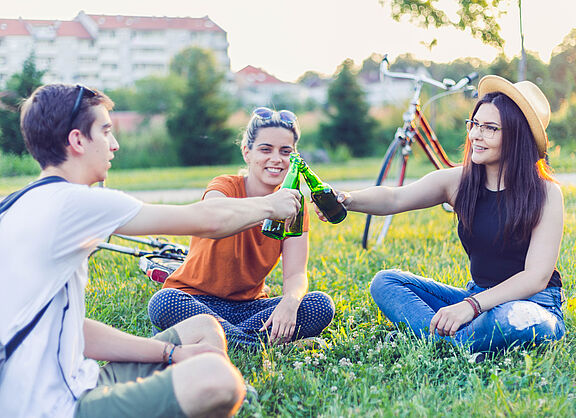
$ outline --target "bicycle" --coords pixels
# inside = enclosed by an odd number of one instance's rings
[[[376,180],[376,186],[382,185],[385,180],[390,179],[389,174],[395,175],[395,179],[392,183],[396,186],[403,186],[405,178],[407,164],[414,144],[419,145],[436,170],[458,166],[458,164],[451,161],[421,109],[420,100],[423,86],[427,84],[444,91],[432,97],[425,106],[438,99],[447,95],[475,89],[469,84],[479,76],[476,72],[467,75],[457,82],[446,78],[441,82],[427,76],[403,72],[393,72],[389,70],[389,61],[385,55],[379,68],[381,82],[386,77],[409,80],[414,82],[413,92],[408,109],[403,116],[403,125],[397,129],[393,140],[386,151],[380,171]],[[378,246],[385,237],[390,227],[393,215],[380,217],[367,214],[362,240],[362,247],[367,250],[369,242],[375,242]]]
[[[188,248],[183,245],[170,242],[161,237],[153,238],[154,237],[145,238],[114,234],[113,237],[153,247],[149,250],[143,250],[139,248],[104,242],[97,245],[97,249],[92,254],[92,255],[97,251],[103,249],[139,257],[139,268],[152,280],[158,283],[164,283],[167,277],[175,271],[182,263],[185,259],[188,253]]]

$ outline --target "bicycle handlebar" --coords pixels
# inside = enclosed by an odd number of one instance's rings
[[[452,85],[445,82],[441,82],[425,75],[421,75],[410,73],[389,71],[388,67],[389,63],[387,55],[385,55],[380,65],[380,77],[385,76],[393,78],[411,80],[417,83],[424,83],[429,84],[444,90],[455,91],[460,90],[477,78],[478,78],[478,74],[475,72],[468,74],[456,83]]]
[[[451,89],[452,90],[458,90],[463,88],[467,85],[479,77],[477,72],[473,72],[465,76],[454,85]]]

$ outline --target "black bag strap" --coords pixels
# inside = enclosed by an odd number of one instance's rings
[[[5,352],[4,362],[8,360],[12,354],[19,346],[32,330],[41,318],[54,298],[52,298],[36,315],[26,326],[16,333],[4,348]],[[50,176],[38,180],[17,191],[12,193],[0,202],[0,214],[4,212],[9,208],[23,195],[30,190],[36,187],[52,183],[67,181],[63,178],[58,176]]]
[[[7,361],[13,353],[20,345],[23,341],[28,335],[39,321],[51,303],[53,299],[53,297],[36,315],[30,323],[29,323],[22,329],[6,344],[5,349],[5,361]]]
[[[14,192],[8,196],[0,202],[0,214],[7,210],[9,208],[23,195],[30,190],[39,186],[57,182],[67,181],[63,178],[58,176],[50,176],[48,177],[42,178],[29,184],[25,187],[19,190]]]

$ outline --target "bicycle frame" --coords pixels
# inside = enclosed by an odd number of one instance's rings
[[[184,261],[188,253],[188,248],[180,244],[169,242],[161,238],[141,238],[115,234],[115,237],[145,245],[153,248],[149,250],[143,250],[139,248],[124,246],[107,242],[98,244],[96,251],[103,249],[133,256],[139,258],[138,264],[141,270],[152,280],[158,283],[164,283],[168,276],[174,272]]]
[[[409,74],[389,71],[387,67],[389,63],[386,56],[382,62],[380,68],[380,73],[381,79],[385,76],[393,78],[410,80],[414,81],[413,93],[408,110],[403,116],[404,123],[402,128],[397,129],[396,136],[402,138],[402,147],[406,154],[411,153],[411,146],[415,141],[420,146],[436,169],[440,169],[448,167],[454,167],[458,165],[450,160],[446,152],[440,143],[434,131],[422,111],[420,105],[420,98],[422,89],[424,84],[428,84],[447,91],[443,95],[455,93],[464,89],[470,81],[477,77],[476,72],[466,76],[456,84],[451,80],[438,81],[423,75]]]
[[[380,75],[381,79],[385,76],[393,78],[409,80],[414,82],[413,91],[408,109],[403,115],[403,125],[397,129],[393,141],[388,147],[379,173],[376,182],[376,186],[380,186],[388,176],[391,167],[397,158],[398,163],[397,182],[393,186],[402,186],[404,182],[408,160],[414,143],[418,144],[436,170],[458,166],[458,164],[451,161],[421,109],[420,98],[424,84],[428,84],[445,91],[432,97],[427,104],[441,97],[459,92],[469,88],[468,84],[478,76],[475,72],[464,77],[457,83],[448,79],[440,82],[424,75],[388,71],[388,59],[385,56],[380,66]],[[366,220],[362,241],[362,248],[367,249],[369,241],[373,235],[370,231],[372,220],[372,215],[368,214]],[[382,218],[383,224],[377,236],[376,243],[380,244],[386,235],[390,226],[393,214]]]

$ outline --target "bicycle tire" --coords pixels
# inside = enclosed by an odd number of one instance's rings
[[[376,187],[385,183],[397,186],[403,185],[405,177],[408,155],[404,155],[402,143],[402,138],[396,137],[389,146],[385,154],[381,168],[376,181]],[[362,240],[362,247],[367,250],[369,245],[380,244],[385,237],[392,221],[393,215],[382,216],[378,216],[367,214]]]

